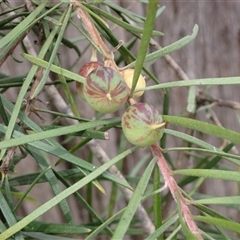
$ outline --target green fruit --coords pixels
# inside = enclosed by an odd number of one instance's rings
[[[111,113],[116,111],[127,101],[129,94],[129,90],[125,82],[123,81],[121,76],[115,71],[111,68],[107,67],[98,67],[89,74],[86,79],[86,83],[84,84],[83,89],[84,95],[86,100],[91,107],[97,111],[103,113]]]
[[[146,103],[137,103],[127,108],[125,112],[122,117],[122,126],[123,132],[126,137],[128,141],[137,146],[144,147],[152,145],[158,141],[163,136],[164,130],[164,126],[167,124],[163,121],[162,117],[154,107]]]
[[[79,75],[86,78],[93,70],[99,67],[105,66],[102,64],[104,63],[96,62],[90,62],[86,64],[81,67],[79,71]],[[76,82],[76,88],[79,94],[84,101],[85,99],[85,97],[83,91],[83,84],[79,82]]]

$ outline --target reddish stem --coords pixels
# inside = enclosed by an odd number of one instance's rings
[[[201,240],[203,239],[201,235],[200,231],[196,224],[194,220],[192,219],[190,210],[189,210],[187,201],[182,194],[182,193],[175,180],[172,176],[172,172],[171,172],[159,146],[155,144],[150,147],[153,154],[157,161],[157,163],[165,181],[175,201],[177,197],[178,198],[180,202],[181,209],[183,217],[185,220],[189,228],[192,232],[197,238],[197,239]]]

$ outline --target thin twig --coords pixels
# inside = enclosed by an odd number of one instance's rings
[[[25,2],[26,6],[29,11],[30,12],[34,11],[35,8],[34,7],[32,3],[33,2],[29,0],[25,0]]]
[[[223,126],[219,120],[215,112],[213,110],[211,113],[211,117],[210,117],[217,126],[222,127],[223,127]],[[220,147],[218,148],[223,149],[225,146],[226,148],[226,145],[230,143],[230,141],[225,139],[224,139]],[[232,149],[231,149],[234,154],[239,155],[239,152],[237,148],[235,147],[237,146],[233,146]]]
[[[239,102],[226,100],[220,99],[211,98],[206,96],[204,96],[201,94],[197,96],[196,101],[197,99],[197,104],[202,105],[210,104],[214,104],[215,106],[226,107],[238,110],[240,109],[240,104]]]
[[[28,33],[27,31],[23,36],[20,37],[17,41],[5,55],[1,61],[0,62],[0,68],[6,60],[11,54],[12,56],[12,54],[17,46],[20,44],[18,43],[21,43],[24,38],[25,38]]]

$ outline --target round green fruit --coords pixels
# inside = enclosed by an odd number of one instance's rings
[[[104,63],[96,62],[90,62],[86,64],[81,67],[79,71],[79,75],[86,78],[93,70],[99,67],[105,66],[102,64]],[[84,101],[85,99],[85,97],[83,91],[83,84],[79,82],[76,82],[76,88],[80,96]]]
[[[86,79],[86,83],[84,84],[83,89],[84,95],[86,100],[91,107],[97,111],[103,113],[111,113],[116,111],[121,108],[122,105],[127,101],[129,94],[129,90],[126,84],[122,79],[122,77],[115,71],[111,68],[107,67],[98,67],[89,74]]]
[[[123,132],[126,137],[128,141],[137,146],[144,147],[152,145],[161,139],[163,135],[164,131],[164,126],[167,124],[163,121],[162,117],[156,109],[152,106],[146,103],[137,103],[127,108],[122,117],[122,126]]]

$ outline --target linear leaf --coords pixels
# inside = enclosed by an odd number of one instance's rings
[[[145,63],[150,61],[154,61],[159,58],[177,50],[181,48],[189,43],[195,39],[197,35],[199,27],[197,26],[199,25],[195,25],[193,29],[193,31],[192,35],[188,36],[185,37],[177,41],[170,45],[160,49],[154,52],[147,55],[145,59]],[[133,62],[126,66],[126,68],[134,67],[136,65],[136,61]],[[146,89],[148,89],[147,87]]]
[[[192,129],[211,135],[224,139],[226,139],[236,144],[240,143],[240,134],[237,132],[228,129],[204,122],[201,121],[188,118],[175,116],[171,116],[163,115],[163,120],[174,125],[180,126]]]
[[[232,221],[230,221],[222,219],[210,217],[200,216],[193,216],[194,219],[198,221],[204,222],[210,224],[212,224],[216,226],[222,227],[235,232],[238,233],[240,233],[240,224],[236,222]]]
[[[139,89],[135,92],[142,91],[155,90],[160,89],[177,87],[181,87],[198,86],[210,86],[229,85],[239,85],[240,83],[240,77],[238,76],[236,77],[231,77],[213,78],[195,79],[189,80],[175,81],[164,83],[159,84],[151,86],[144,88]]]
[[[56,224],[48,222],[46,222],[34,221],[24,228],[24,231],[35,232],[39,232],[51,234],[78,234],[89,233],[91,230],[82,226],[78,226],[62,224]]]
[[[162,234],[172,225],[175,223],[176,223],[177,219],[179,218],[177,214],[175,215],[169,219],[169,220],[162,224],[163,225],[154,231],[156,232],[154,232],[148,236],[145,240],[149,240],[156,239]]]
[[[209,204],[226,205],[233,205],[240,204],[240,196],[228,196],[226,197],[207,198],[205,199],[195,200],[191,201],[192,204]]]
[[[0,190],[0,206],[1,212],[5,218],[7,222],[10,227],[17,223],[16,219],[11,210],[9,207],[9,205],[2,193]],[[23,236],[21,232],[19,232],[15,237],[16,240],[24,240]],[[0,239],[4,239],[5,238],[1,238],[0,236]]]
[[[136,210],[140,203],[142,199],[144,193],[149,181],[152,172],[155,165],[155,160],[152,160],[144,172],[129,202],[116,228],[113,236],[112,239],[123,239],[126,232],[129,227],[130,222],[131,222]]]
[[[76,80],[77,81],[81,83],[85,83],[85,78],[84,78],[77,74],[65,69],[59,67],[53,64],[52,64],[50,68],[51,71],[57,73],[57,74],[61,74],[70,79]],[[38,66],[46,68],[48,67],[48,62],[36,57],[32,56],[28,54],[22,53],[22,55],[24,58]]]
[[[25,135],[19,138],[7,140],[0,142],[0,149],[4,149],[9,147],[18,146],[28,143],[49,138],[65,135],[85,130],[85,129],[92,128],[104,125],[112,122],[112,120],[99,120],[97,121],[90,122],[86,123],[83,123],[76,125],[69,126],[63,127],[56,129],[40,132],[28,135]]]
[[[140,74],[142,70],[144,62],[146,61],[146,56],[151,37],[155,22],[157,9],[158,9],[158,2],[154,0],[149,0],[149,2],[147,12],[146,20],[144,24],[144,29],[141,40],[134,70],[134,73],[132,81],[131,91],[131,95],[132,95],[136,87],[139,77]]]
[[[178,174],[190,176],[194,176],[208,178],[212,178],[225,180],[232,181],[240,182],[240,172],[232,171],[219,170],[205,169],[180,169],[182,170],[177,170],[173,171],[174,174]]]
[[[91,9],[95,12],[101,15],[109,20],[114,23],[131,32],[142,34],[144,29],[139,27],[133,26],[119,19],[112,15],[107,13],[107,12],[101,10],[101,9],[94,6],[90,6],[90,10]],[[164,34],[158,31],[153,31],[152,34],[152,36],[163,36]],[[90,14],[92,13],[88,10]],[[86,7],[85,9],[87,9]]]

